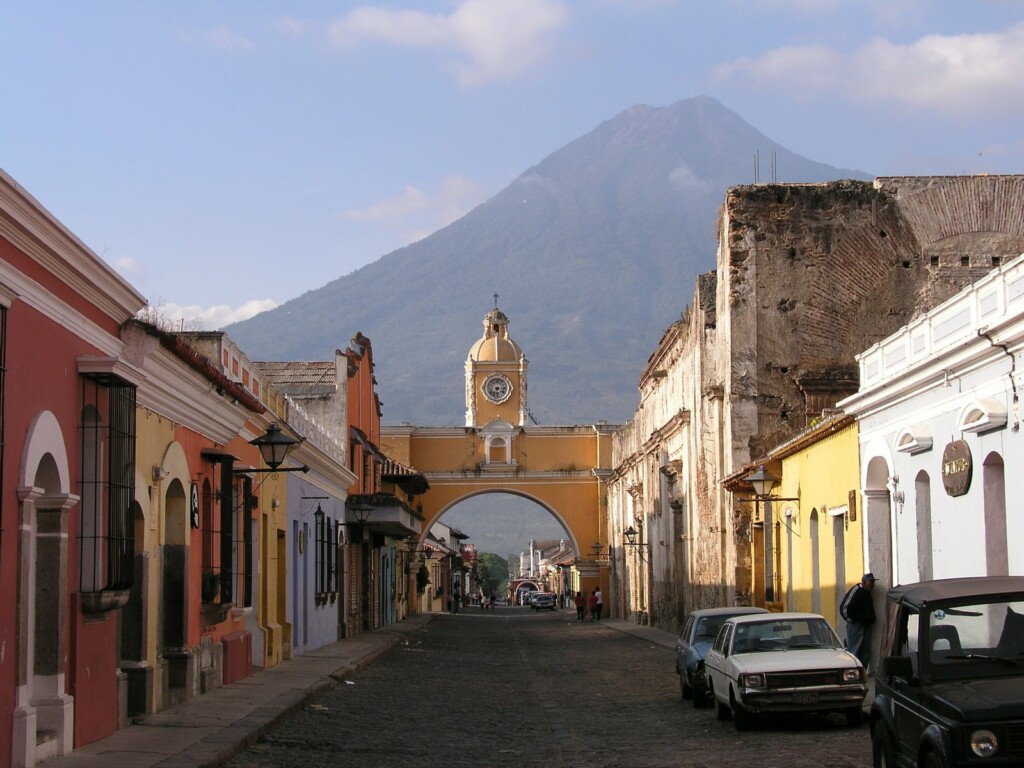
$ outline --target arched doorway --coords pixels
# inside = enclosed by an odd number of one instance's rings
[[[139,503],[133,500],[131,507],[134,534],[133,565],[134,577],[127,602],[119,613],[120,627],[120,669],[127,679],[127,712],[129,716],[147,714],[153,712],[153,668],[146,660],[147,638],[147,590],[149,582],[148,557],[145,547],[145,516]]]
[[[896,482],[890,469],[890,462],[877,455],[868,460],[863,483],[864,506],[865,550],[867,556],[866,569],[870,569],[877,579],[872,595],[877,616],[882,616],[886,592],[895,583],[899,583],[901,575],[893,570],[893,521],[890,488],[890,484]],[[878,659],[882,632],[872,632],[871,649],[871,659]]]
[[[900,575],[893,573],[892,520],[890,490],[889,486],[890,476],[889,464],[884,458],[876,456],[868,461],[863,487],[865,500],[864,511],[867,538],[865,550],[867,557],[866,567],[872,571],[877,578],[876,593],[884,593]]]
[[[18,544],[20,572],[27,577],[18,584],[18,643],[16,703],[12,743],[13,764],[33,765],[49,757],[69,753],[73,746],[74,700],[66,693],[69,649],[68,582],[69,512],[78,499],[70,493],[70,478],[64,440],[60,426],[52,412],[42,412],[33,419],[25,445],[18,492],[20,519]]]
[[[164,678],[164,708],[182,702],[190,696],[190,673],[192,653],[188,646],[187,636],[188,518],[187,495],[181,481],[176,477],[168,482],[164,496],[163,515],[163,543],[160,548],[161,604],[159,636]]]
[[[992,576],[1009,574],[1009,557],[1007,537],[1005,479],[1003,458],[994,452],[987,455],[983,463],[984,513],[984,539],[986,543],[986,574]]]

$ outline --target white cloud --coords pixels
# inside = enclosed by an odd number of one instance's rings
[[[780,14],[785,14],[791,17],[826,17],[842,10],[844,3],[848,6],[853,5],[846,0],[757,0],[755,5],[746,0],[731,0],[736,13],[757,13],[764,17],[776,18]],[[921,0],[857,0],[856,11],[859,15],[870,17],[876,25],[880,24],[897,25],[908,19],[920,19],[926,16],[926,9]]]
[[[301,36],[307,29],[307,23],[293,17],[287,16],[278,20],[276,25],[278,29],[287,35],[295,37]]]
[[[368,41],[384,42],[405,47],[433,48],[458,53],[460,58],[452,65],[460,85],[471,86],[495,80],[509,79],[542,63],[551,53],[551,34],[568,21],[568,10],[560,0],[463,0],[449,16],[434,15],[408,10],[395,11],[366,6],[355,9],[346,16],[330,25],[328,32],[333,44],[340,46],[349,46]]]
[[[159,319],[161,324],[166,323],[171,329],[200,330],[214,330],[222,328],[229,324],[250,318],[261,312],[275,308],[280,303],[270,299],[249,300],[237,308],[224,305],[205,307],[197,305],[180,305],[169,303],[154,307],[152,311]]]
[[[669,178],[670,185],[675,189],[681,191],[694,191],[699,192],[709,188],[709,182],[700,178],[688,165],[681,163],[674,168],[670,173]]]
[[[122,257],[115,260],[112,265],[114,269],[129,281],[138,280],[145,277],[146,273],[145,265],[137,259],[133,257]]]
[[[793,14],[817,14],[834,11],[840,6],[840,0],[758,0],[758,8],[763,14],[766,9],[770,13],[781,11]]]
[[[723,80],[744,79],[804,93],[811,91],[841,92],[865,104],[894,104],[906,108],[965,116],[984,112],[989,115],[1019,113],[1024,102],[1024,79],[1018,74],[1024,70],[1024,22],[997,33],[947,36],[931,35],[902,46],[877,37],[848,55],[824,46],[786,47],[774,50],[757,59],[741,59],[718,68],[714,75]]]
[[[255,45],[245,37],[229,30],[225,24],[219,27],[202,34],[199,39],[206,44],[215,48],[235,53],[246,53],[255,49]]]
[[[396,225],[407,228],[408,232],[406,239],[416,240],[456,220],[485,199],[488,192],[482,185],[460,176],[445,178],[436,194],[430,195],[411,185],[407,185],[401,194],[361,209],[348,209],[341,212],[341,216],[349,221],[365,222],[392,227]]]

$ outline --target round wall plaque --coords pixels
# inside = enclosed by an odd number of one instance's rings
[[[969,446],[964,440],[950,442],[943,451],[941,472],[943,484],[947,494],[954,497],[966,494],[970,487],[972,472],[972,460]]]

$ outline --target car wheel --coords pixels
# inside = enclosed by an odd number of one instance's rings
[[[735,697],[730,689],[730,704],[735,727],[737,731],[744,731],[749,730],[752,724],[752,717],[751,713],[735,701]]]
[[[682,699],[687,700],[693,698],[693,689],[689,683],[688,678],[688,673],[684,671],[679,674],[681,695]]]
[[[896,768],[895,743],[885,723],[881,720],[877,720],[873,725],[871,734],[872,740],[872,748],[873,768]]]
[[[863,721],[863,713],[860,707],[853,707],[855,708],[850,708],[844,711],[844,713],[848,726],[853,727],[859,727]]]
[[[711,696],[715,705],[715,709],[716,719],[720,721],[726,721],[730,719],[732,714],[730,707],[718,699],[712,687],[711,690]]]

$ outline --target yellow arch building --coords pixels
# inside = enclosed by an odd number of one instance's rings
[[[508,336],[508,317],[496,307],[484,317],[484,335],[471,347],[465,363],[466,426],[460,427],[382,426],[381,442],[384,452],[393,459],[424,474],[431,487],[421,497],[425,533],[449,508],[471,497],[488,493],[508,493],[527,498],[543,507],[559,521],[581,560],[576,569],[580,580],[574,587],[588,590],[599,585],[607,591],[607,572],[600,558],[593,557],[592,545],[599,541],[608,552],[604,536],[605,494],[604,479],[610,474],[612,425],[545,426],[528,424],[527,393],[527,359],[518,344]]]

